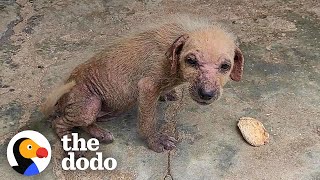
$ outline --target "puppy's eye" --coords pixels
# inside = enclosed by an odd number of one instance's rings
[[[228,64],[222,64],[221,67],[221,69],[226,70],[230,69],[230,65]]]
[[[223,72],[229,71],[231,69],[231,65],[228,63],[222,63],[220,67],[220,70]]]
[[[231,65],[227,63],[222,63],[224,64],[221,64],[220,68],[222,71],[226,71],[230,70],[231,66]]]
[[[198,63],[196,58],[194,57],[189,56],[189,57],[186,58],[186,62],[190,65],[193,66],[197,66]]]

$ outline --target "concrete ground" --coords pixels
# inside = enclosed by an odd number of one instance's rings
[[[320,6],[318,0],[271,0],[267,1],[251,0],[236,0],[232,1],[220,0],[176,0],[172,1],[156,0],[0,0],[0,153],[0,179],[21,179],[21,175],[15,173],[6,160],[6,147],[10,138],[21,129],[32,129],[41,132],[50,140],[53,151],[53,157],[48,168],[33,179],[172,179],[176,180],[195,179],[266,179],[270,180],[287,179],[320,180],[320,16]],[[201,106],[192,101],[182,86],[182,96],[178,102],[161,104],[160,109],[164,115],[159,115],[159,119],[165,119],[177,124],[177,136],[180,142],[176,150],[158,154],[147,149],[144,143],[138,138],[135,125],[136,115],[135,110],[102,125],[111,129],[116,139],[113,144],[100,146],[100,151],[104,152],[104,157],[114,157],[119,163],[116,171],[86,171],[66,172],[61,169],[61,144],[50,127],[50,123],[42,118],[37,108],[52,89],[63,81],[74,67],[103,49],[109,37],[122,35],[147,19],[160,17],[173,13],[178,13],[209,17],[223,24],[234,32],[239,38],[240,47],[245,55],[244,81],[237,83],[231,82],[225,87],[223,97],[217,102],[208,106]],[[261,147],[252,147],[244,141],[237,128],[237,120],[244,116],[254,117],[262,121],[271,136],[270,143]]]

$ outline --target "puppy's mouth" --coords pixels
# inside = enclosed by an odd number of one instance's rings
[[[201,105],[208,105],[212,103],[214,101],[216,100],[204,100],[200,99],[198,95],[197,96],[193,95],[193,94],[192,92],[191,97],[195,102],[196,102]]]

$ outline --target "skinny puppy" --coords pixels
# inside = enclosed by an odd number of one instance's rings
[[[137,30],[125,37],[110,42],[105,50],[74,69],[65,84],[49,95],[41,111],[48,115],[55,109],[61,115],[53,121],[53,126],[58,136],[71,135],[73,127],[81,127],[92,136],[102,142],[109,143],[113,141],[113,136],[109,130],[103,129],[96,124],[96,119],[103,116],[107,118],[116,116],[126,111],[138,103],[138,132],[146,141],[149,148],[157,152],[174,149],[177,141],[169,135],[158,132],[156,125],[157,120],[155,116],[156,108],[159,97],[172,97],[175,87],[183,83],[190,83],[189,91],[193,100],[202,105],[207,105],[218,99],[222,92],[223,87],[229,79],[240,81],[243,71],[244,59],[241,51],[235,44],[235,38],[218,26],[198,20],[192,20],[188,18],[175,17],[141,30]]]

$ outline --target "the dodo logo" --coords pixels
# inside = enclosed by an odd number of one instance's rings
[[[51,157],[51,147],[47,139],[43,135],[38,132],[30,130],[26,130],[19,133],[14,136],[10,141],[7,148],[7,156],[9,163],[14,170],[26,176],[32,176],[38,174],[44,170],[48,165],[50,161]]]

